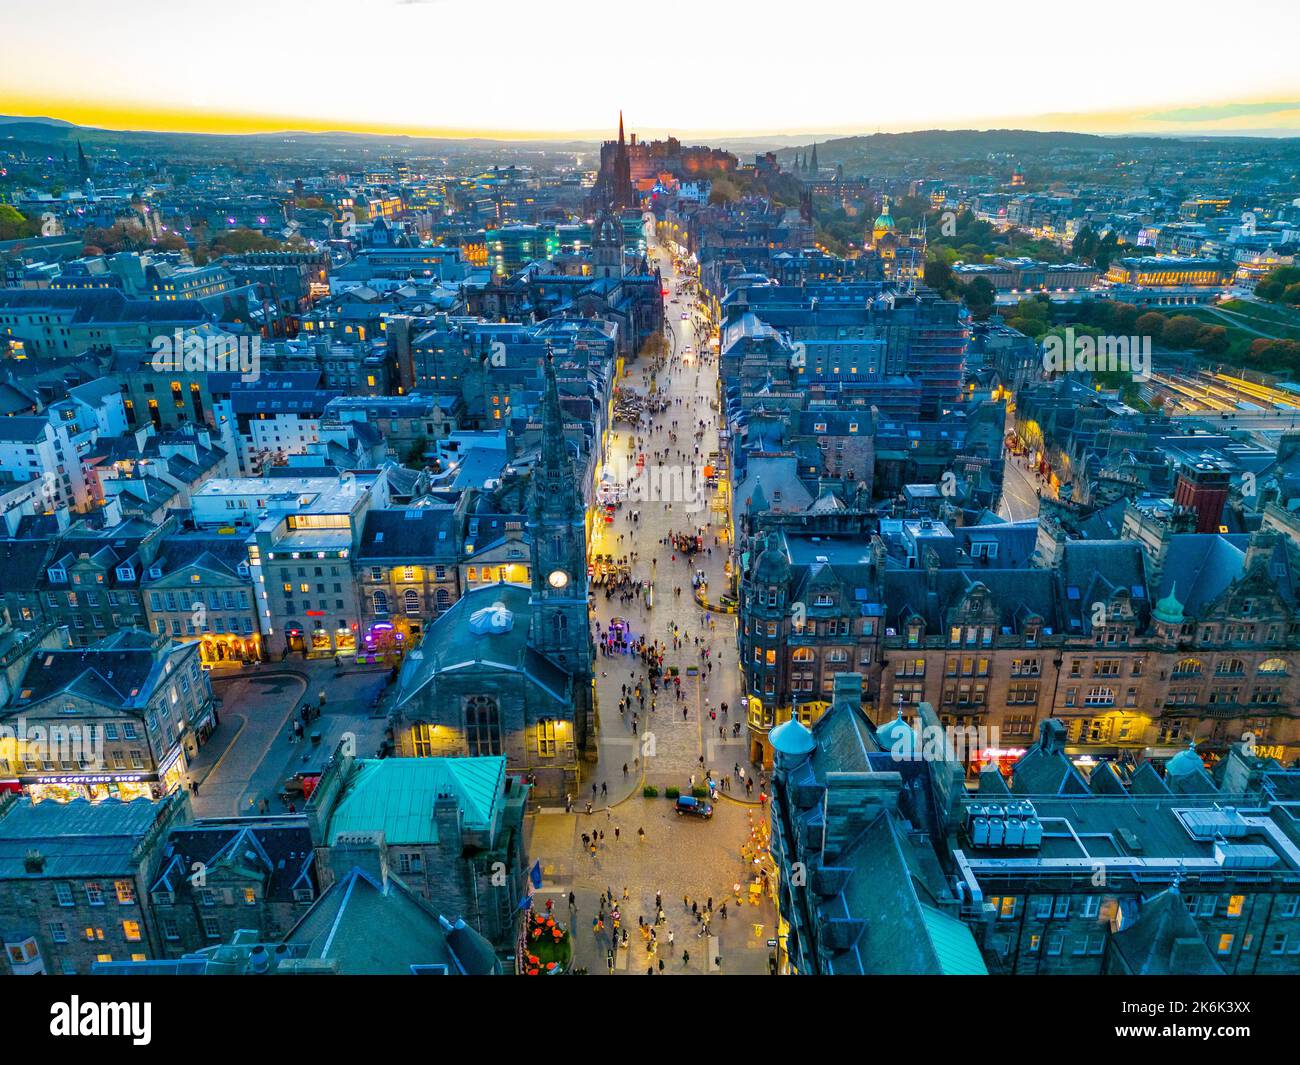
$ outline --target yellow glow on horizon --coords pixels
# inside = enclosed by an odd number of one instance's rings
[[[1087,14],[1030,0],[999,0],[997,11],[975,15],[965,0],[935,0],[921,8],[883,11],[840,0],[805,0],[794,18],[784,0],[751,0],[742,19],[727,4],[701,4],[667,20],[647,19],[645,10],[590,0],[538,5],[521,0],[499,0],[490,11],[454,0],[373,0],[361,10],[346,0],[226,0],[217,8],[200,0],[4,0],[4,62],[0,64],[0,113],[57,118],[106,129],[225,134],[323,132],[521,140],[604,139],[623,109],[630,130],[649,138],[670,132],[694,138],[789,136],[794,142],[909,130],[1014,128],[1099,133],[1300,132],[1300,75],[1292,53],[1300,32],[1300,7],[1291,0],[1237,0],[1229,13],[1211,0],[1186,0],[1174,19],[1163,5],[1091,0]],[[776,78],[743,78],[753,58],[769,65]],[[1249,40],[1249,62],[1235,60],[1234,41]],[[778,48],[771,26],[782,26]]]

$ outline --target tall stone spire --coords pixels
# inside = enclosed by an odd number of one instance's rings
[[[548,342],[543,362],[544,386],[541,407],[542,424],[540,457],[534,477],[535,482],[532,503],[534,513],[567,516],[576,510],[572,465],[564,432],[563,416],[559,401],[558,386],[554,368],[552,347]]]

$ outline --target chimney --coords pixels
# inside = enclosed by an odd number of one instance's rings
[[[105,528],[112,528],[122,523],[122,512],[121,501],[116,495],[106,500],[102,509]]]
[[[1174,498],[1175,503],[1195,513],[1196,517],[1195,532],[1200,533],[1212,533],[1218,531],[1224,508],[1229,492],[1229,477],[1227,472],[1210,462],[1199,462],[1181,468],[1176,479]]]

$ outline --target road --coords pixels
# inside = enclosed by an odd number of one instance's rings
[[[265,663],[255,668],[214,674],[213,687],[224,703],[220,725],[191,767],[191,777],[199,782],[199,791],[191,799],[197,817],[227,817],[258,813],[259,800],[268,799],[270,813],[288,812],[288,806],[278,799],[285,777],[326,759],[346,732],[355,735],[357,755],[374,757],[387,724],[383,717],[371,717],[371,705],[385,677],[385,672],[359,671],[337,675],[332,660],[305,661],[296,658],[282,663]],[[322,690],[327,700],[320,716],[306,728],[304,742],[291,741],[292,724],[297,710],[306,700],[318,705]],[[321,736],[319,745],[309,742],[313,732]]]
[[[705,570],[712,601],[729,589],[725,577],[727,520],[690,491],[621,505],[613,524],[599,526],[590,551],[619,557],[638,551],[632,577],[656,580],[652,608],[639,596],[628,603],[596,586],[593,616],[604,632],[616,617],[625,620],[633,640],[644,634],[672,648],[672,624],[685,634],[683,648],[667,653],[665,666],[696,667],[700,675],[683,679],[681,701],[661,687],[653,711],[649,689],[634,732],[631,710],[619,713],[622,684],[634,684],[645,675],[638,657],[615,654],[596,658],[599,715],[598,756],[570,813],[551,809],[535,815],[530,826],[530,854],[543,862],[542,898],[555,898],[558,913],[567,912],[566,894],[576,894],[575,963],[594,973],[606,973],[610,928],[596,934],[590,925],[603,891],[615,889],[631,945],[616,951],[614,974],[643,974],[663,957],[665,974],[718,972],[739,973],[765,973],[776,913],[770,901],[748,902],[752,866],[740,853],[753,825],[766,819],[756,790],[749,801],[734,768],[739,764],[747,771],[745,736],[731,737],[742,703],[734,615],[706,613],[693,600],[691,578],[695,567]],[[676,403],[659,415],[659,425],[639,446],[626,424],[611,433],[604,467],[619,480],[629,472],[628,458],[645,450],[649,467],[655,450],[685,448],[687,459],[665,458],[663,465],[697,466],[691,427],[703,417],[708,427],[699,446],[702,459],[717,449],[716,415],[709,406],[718,386],[716,364],[698,364],[698,350],[708,339],[679,315],[693,306],[686,298],[665,307],[675,352],[696,348],[696,356],[654,379]],[[720,792],[710,821],[679,817],[663,791],[673,785],[688,793],[692,776],[702,784],[705,768],[728,778],[733,792]],[[683,904],[683,897],[729,903],[728,918],[714,918],[710,938],[697,938],[698,926]],[[667,922],[658,932],[663,948],[652,958],[638,935],[637,917],[653,919],[655,891],[662,891]],[[670,534],[702,528],[707,551],[692,562],[659,542]],[[649,250],[675,293],[677,279],[670,257],[653,242]],[[632,363],[623,382],[644,392],[643,363]],[[604,831],[606,837],[594,856],[582,846],[581,835]],[[678,442],[670,444],[668,422],[679,421]],[[709,648],[713,670],[701,664],[700,647]],[[725,700],[731,709],[725,717],[709,718]],[[644,797],[646,784],[659,788],[659,797]],[[735,884],[741,884],[744,902],[736,903]],[[665,946],[670,929],[676,940],[671,951]]]
[[[999,514],[1011,522],[1030,520],[1037,517],[1039,510],[1039,481],[1023,466],[1024,458],[1008,453],[1006,457],[1001,498],[998,509]]]

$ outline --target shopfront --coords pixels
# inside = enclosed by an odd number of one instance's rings
[[[260,637],[256,635],[242,636],[205,633],[201,641],[201,656],[203,664],[214,665],[223,663],[244,662],[248,663],[260,661],[261,657]]]
[[[93,803],[113,799],[128,802],[138,798],[158,799],[165,791],[157,773],[123,773],[108,772],[104,773],[45,773],[19,777],[18,782],[35,804],[46,800],[64,803],[80,799]]]

